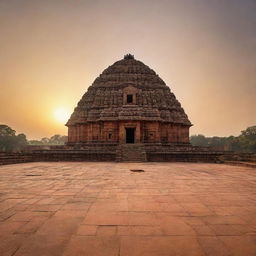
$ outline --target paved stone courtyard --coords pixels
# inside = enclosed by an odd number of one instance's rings
[[[254,169],[224,165],[210,164],[180,163],[91,163],[65,162],[51,163],[42,162],[2,166],[0,168],[0,256],[53,255],[76,256],[80,255],[97,256],[158,256],[187,255],[191,256],[210,255],[225,256],[229,255],[256,256],[256,173]],[[131,172],[130,169],[142,169],[146,172]]]

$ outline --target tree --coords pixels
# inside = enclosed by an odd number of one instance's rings
[[[41,144],[44,145],[48,145],[50,140],[49,138],[45,137],[41,139]]]
[[[67,140],[67,136],[60,135],[56,134],[49,138],[45,137],[40,140],[41,141],[37,140],[30,140],[29,143],[31,145],[64,145]]]
[[[67,136],[64,136],[56,134],[57,135],[54,135],[50,138],[49,143],[49,144],[56,145],[64,145],[67,140]]]
[[[190,137],[190,141],[193,146],[206,146],[208,145],[208,141],[206,137],[204,135],[198,134],[200,135],[193,135]]]
[[[29,140],[28,143],[30,145],[43,145],[41,141],[37,140]]]
[[[249,152],[256,152],[256,126],[252,126],[250,127],[249,127],[245,130],[241,132],[241,135],[237,138],[239,138],[240,146],[242,150],[242,151]]]
[[[223,137],[206,137],[203,135],[194,135],[190,137],[190,141],[192,145],[197,146],[208,146],[214,148],[218,150],[227,150],[241,152],[256,152],[256,126],[252,126],[242,131],[240,135],[236,137],[235,136]]]
[[[15,135],[16,131],[6,125],[0,125],[0,151],[9,152],[14,152],[21,151],[27,144],[27,140],[25,134],[18,134],[17,136]]]
[[[16,150],[21,151],[24,147],[24,146],[28,144],[26,137],[26,135],[22,133],[23,134],[18,134],[16,137]]]
[[[256,126],[253,126],[249,127],[245,130],[241,131],[241,135],[246,136],[256,136]]]
[[[10,128],[9,126],[5,125],[0,125],[0,136],[15,136],[16,131]]]

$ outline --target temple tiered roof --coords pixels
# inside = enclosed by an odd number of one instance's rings
[[[66,126],[70,126],[89,122],[102,121],[134,120],[157,121],[175,123],[191,126],[190,122],[182,107],[170,89],[160,77],[151,69],[143,63],[135,59],[132,54],[126,54],[123,59],[116,62],[103,71],[88,89],[79,102],[68,122]],[[124,104],[124,89],[128,87],[136,88],[136,102],[133,104]]]

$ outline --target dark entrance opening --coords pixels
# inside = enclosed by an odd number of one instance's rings
[[[135,128],[126,128],[126,143],[134,143],[135,141]]]
[[[127,95],[127,103],[133,103],[133,95]]]

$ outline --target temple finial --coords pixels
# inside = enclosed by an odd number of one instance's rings
[[[124,59],[134,59],[134,55],[130,54],[126,54],[124,57]]]

